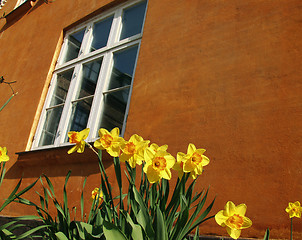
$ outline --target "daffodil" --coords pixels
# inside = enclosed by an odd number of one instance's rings
[[[190,173],[191,177],[195,180],[197,176],[202,174],[204,166],[208,165],[210,160],[205,156],[202,154],[207,150],[203,149],[196,149],[195,145],[191,143],[190,143],[187,150],[187,154],[180,152],[177,155],[177,162],[175,166],[174,167],[175,170],[178,170],[179,174],[179,176],[182,176],[181,170],[182,171],[186,173]]]
[[[165,151],[160,150],[156,151],[150,147],[149,147],[145,149],[144,156],[146,164],[145,165],[143,169],[146,174],[148,179],[150,183],[154,183],[158,181],[162,178],[169,180],[171,179],[171,173],[170,169],[172,168],[175,163],[175,158],[169,153]]]
[[[252,225],[252,221],[247,217],[245,215],[247,207],[245,204],[241,204],[237,206],[231,201],[228,201],[225,206],[224,210],[219,211],[215,216],[216,223],[223,227],[226,227],[226,229],[229,235],[234,239],[235,239],[239,238],[242,229],[246,229]]]
[[[103,128],[100,129],[99,132],[100,139],[96,140],[94,144],[94,147],[99,148],[97,149],[105,150],[113,157],[118,157],[120,153],[120,146],[124,141],[125,140],[121,137],[119,137],[119,128],[117,127],[113,129],[112,128],[111,132]]]
[[[126,141],[122,142],[120,147],[122,151],[122,153],[120,156],[120,161],[124,162],[128,160],[129,165],[133,168],[137,165],[135,164],[141,165],[144,159],[144,151],[145,149],[148,145],[150,141],[149,140],[145,140],[140,136],[136,134],[135,134],[130,137],[129,141]]]
[[[289,215],[290,218],[296,217],[301,218],[302,207],[301,206],[299,201],[297,201],[293,203],[291,202],[289,202],[289,204],[287,208],[285,210]]]
[[[9,160],[9,156],[7,154],[7,148],[5,147],[0,147],[0,163],[3,162],[5,162]]]
[[[92,191],[91,195],[92,193],[90,200],[93,201],[94,199],[103,198],[103,192],[98,189],[100,188],[96,188]]]
[[[76,151],[79,153],[83,153],[86,144],[84,140],[87,138],[90,130],[91,129],[87,128],[79,132],[75,131],[68,132],[69,142],[73,144],[73,143],[77,144],[75,146],[71,148],[68,152],[68,154],[70,154]]]

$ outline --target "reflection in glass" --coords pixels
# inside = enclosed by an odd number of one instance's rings
[[[57,74],[56,84],[52,98],[50,105],[51,106],[57,105],[65,102],[65,101],[69,87],[73,72],[73,69],[70,69],[70,70],[60,73]]]
[[[91,97],[83,99],[84,100],[78,101],[73,103],[72,110],[71,118],[67,133],[68,132],[71,131],[80,131],[86,128],[89,116],[93,98],[93,96],[91,96]]]
[[[129,88],[126,89],[120,90],[115,92],[107,93],[104,95],[103,102],[103,107],[100,122],[99,128],[104,128],[108,130],[110,130],[114,128],[115,127],[119,127],[121,131],[123,123],[129,94]]]
[[[42,146],[49,145],[53,144],[55,139],[59,122],[61,117],[63,106],[64,105],[60,105],[60,106],[50,109],[47,110],[46,115],[46,119],[42,130],[42,134],[40,139],[39,146]]]
[[[63,62],[67,62],[78,57],[81,46],[83,39],[85,31],[85,29],[70,35],[69,36],[68,38],[67,49]]]
[[[112,89],[129,85],[131,84],[132,77],[134,69],[137,52],[138,46],[134,46],[125,50],[115,53],[113,59],[114,62],[109,84],[108,89]]]
[[[83,66],[81,78],[81,83],[77,98],[77,99],[92,95],[94,94],[98,78],[102,62],[102,59],[98,59],[98,60],[85,64]]]
[[[93,39],[90,50],[91,52],[106,46],[107,44],[108,39],[110,31],[113,18],[113,16],[110,17],[102,21],[95,23],[93,29]]]
[[[141,32],[144,18],[146,5],[146,1],[145,1],[135,5],[136,6],[124,10],[123,14],[122,23],[122,30],[120,38],[120,40],[133,36]]]

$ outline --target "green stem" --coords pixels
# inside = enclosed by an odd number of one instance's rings
[[[291,218],[291,225],[290,236],[290,240],[293,240],[293,218]]]
[[[4,104],[0,109],[0,113],[3,109],[10,101],[16,94],[12,94],[12,95]]]

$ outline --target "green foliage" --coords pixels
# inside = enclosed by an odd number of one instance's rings
[[[123,194],[123,189],[121,168],[119,158],[113,158],[115,173],[119,189],[119,196],[113,197],[112,193],[112,188],[102,162],[102,151],[98,152],[98,161],[100,169],[101,181],[100,189],[102,190],[103,195],[102,199],[97,195],[92,204],[88,217],[84,216],[84,195],[83,193],[86,182],[86,178],[83,184],[80,206],[81,217],[80,222],[72,218],[72,210],[68,206],[67,184],[71,174],[70,170],[66,176],[63,188],[63,204],[56,197],[53,185],[50,179],[45,175],[41,176],[39,179],[42,186],[43,194],[37,193],[40,200],[39,205],[18,195],[15,199],[15,202],[34,207],[38,216],[26,216],[16,219],[16,221],[37,219],[41,221],[41,225],[31,229],[15,239],[23,239],[29,236],[33,238],[39,237],[43,239],[60,240],[108,239],[135,240],[147,239],[154,240],[164,240],[173,239],[178,240],[185,239],[187,235],[205,221],[213,217],[208,215],[214,203],[214,199],[206,208],[205,206],[208,190],[193,194],[196,180],[189,183],[189,175],[185,173],[182,179],[178,179],[169,199],[170,189],[170,184],[168,180],[163,179],[159,182],[154,184],[149,183],[143,169],[140,175],[140,183],[138,188],[135,184],[136,180],[136,169],[132,169],[126,162],[127,170],[125,173],[128,180],[128,190],[127,194]],[[50,213],[49,208],[52,203],[56,207],[57,213],[55,219]],[[197,240],[198,230],[195,236]]]

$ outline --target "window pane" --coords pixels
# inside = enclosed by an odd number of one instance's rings
[[[93,38],[90,50],[91,52],[106,46],[107,44],[108,39],[110,31],[113,18],[113,16],[94,24],[93,31]]]
[[[80,80],[81,82],[80,88],[77,97],[77,99],[92,95],[94,94],[98,78],[102,62],[102,59],[98,59],[98,60],[85,64],[83,66],[81,78]]]
[[[122,25],[122,30],[120,38],[120,40],[124,39],[137,34],[141,33],[144,17],[146,5],[146,4],[145,0],[144,2],[138,4],[133,7],[124,10],[123,14]]]
[[[85,31],[85,29],[70,35],[69,36],[68,38],[67,49],[63,62],[67,62],[78,57],[81,46],[83,39]]]
[[[113,59],[114,62],[108,89],[112,89],[125,86],[132,84],[131,83],[137,52],[138,46],[134,46],[125,50],[115,53]]]
[[[103,109],[100,122],[99,128],[107,128],[105,129],[110,130],[115,127],[119,127],[121,131],[123,123],[127,104],[129,93],[129,87],[128,89],[124,89],[119,91],[105,94],[103,99]]]
[[[59,122],[59,121],[61,117],[63,106],[58,106],[58,107],[47,110],[45,123],[44,124],[41,137],[40,139],[39,146],[41,146],[50,145],[54,143],[55,137],[56,135]]]
[[[92,103],[93,97],[91,97],[80,101],[76,102],[73,103],[72,109],[71,120],[68,128],[68,132],[71,131],[80,131],[86,128],[89,116]]]
[[[58,73],[57,76],[55,89],[54,91],[50,105],[51,106],[57,105],[65,102],[71,79],[72,79],[73,71],[73,69],[60,73]]]

